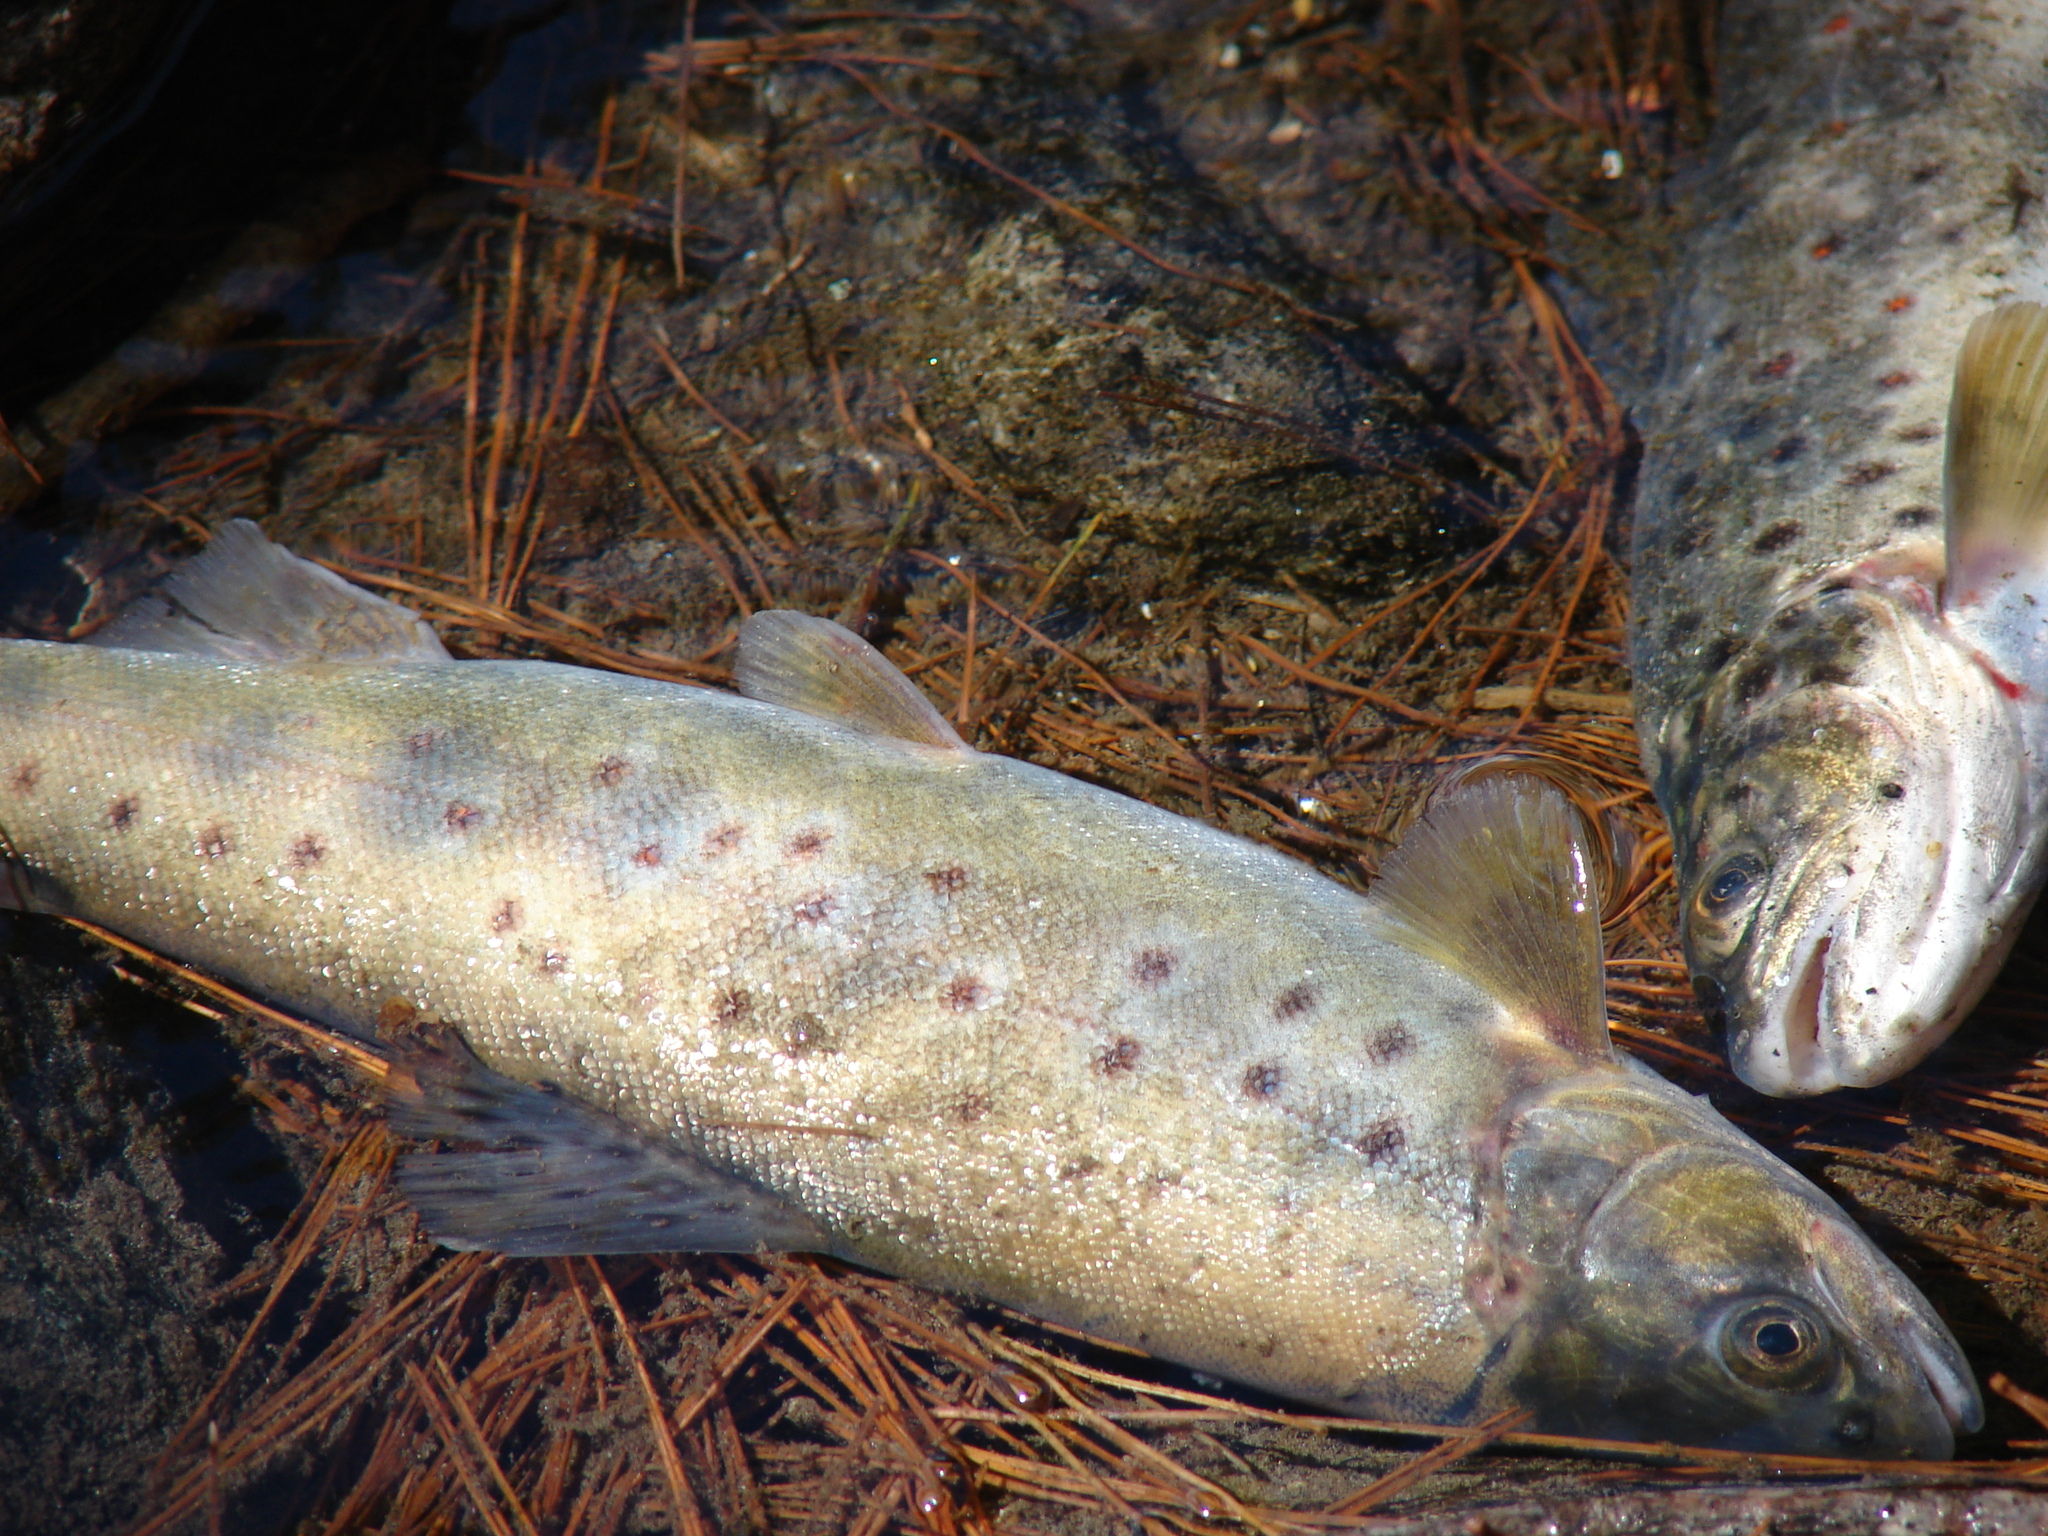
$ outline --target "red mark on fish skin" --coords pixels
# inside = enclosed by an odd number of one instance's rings
[[[1310,984],[1301,983],[1287,989],[1276,1001],[1274,1012],[1275,1020],[1283,1022],[1309,1011],[1315,1005],[1317,993]]]
[[[702,846],[703,855],[710,858],[722,857],[737,850],[745,835],[743,828],[736,824],[728,824],[717,829],[706,836]]]
[[[1172,977],[1179,959],[1173,950],[1161,946],[1140,951],[1134,958],[1131,968],[1131,979],[1141,986],[1156,987],[1163,985]]]
[[[477,826],[483,818],[483,812],[475,806],[459,801],[451,801],[444,812],[444,825],[452,832],[467,833]]]
[[[1758,377],[1772,379],[1783,378],[1791,372],[1796,363],[1795,353],[1784,350],[1760,366],[1757,370]]]
[[[118,831],[125,831],[132,825],[139,812],[139,798],[132,796],[124,796],[112,802],[108,810],[108,821],[111,828]]]
[[[818,829],[805,829],[792,837],[786,845],[784,851],[787,858],[794,862],[809,861],[819,856],[831,840],[831,834]]]
[[[1408,1054],[1414,1047],[1413,1037],[1405,1024],[1398,1021],[1381,1028],[1366,1046],[1367,1058],[1375,1065],[1384,1066]]]
[[[1913,306],[1915,302],[1914,296],[1907,294],[1899,294],[1886,301],[1885,307],[1887,312],[1895,314],[1903,312]]]
[[[630,765],[622,758],[614,755],[608,755],[599,762],[594,775],[597,782],[606,787],[616,787],[631,771]]]
[[[406,739],[405,746],[409,758],[417,759],[425,756],[433,750],[439,739],[438,733],[431,729],[424,728],[410,734]]]
[[[516,930],[520,924],[521,914],[519,905],[515,900],[507,899],[501,903],[492,916],[491,927],[495,933],[502,934]]]
[[[1846,12],[1836,15],[1823,25],[1822,30],[1825,35],[1837,35],[1848,30],[1852,24],[1851,17]]]
[[[838,903],[830,893],[820,893],[794,908],[794,916],[799,922],[814,925],[823,923],[832,911],[836,910]]]
[[[2026,686],[2007,677],[1981,652],[1973,652],[1973,658],[1985,672],[1998,690],[2009,699],[2019,701],[2031,691]]]
[[[1832,256],[1838,248],[1839,242],[1835,236],[1829,236],[1816,243],[1810,250],[1811,257],[1816,260],[1824,260]]]
[[[1902,388],[1917,381],[1917,375],[1908,370],[1900,369],[1889,372],[1878,379],[1879,387],[1888,390]]]
[[[660,843],[650,843],[637,850],[632,856],[632,862],[637,866],[644,868],[658,867],[662,862],[664,852]]]
[[[218,824],[201,831],[194,845],[196,855],[212,860],[227,856],[232,850],[232,842],[226,831]]]
[[[745,989],[733,989],[721,995],[714,1011],[715,1022],[727,1025],[736,1023],[748,1015],[752,1007],[750,995]]]
[[[1126,1036],[1118,1038],[1098,1053],[1095,1064],[1098,1071],[1107,1076],[1115,1076],[1135,1072],[1142,1050],[1140,1042]]]
[[[990,995],[989,989],[975,977],[962,977],[950,981],[942,991],[942,1000],[951,1011],[962,1013],[974,1010],[982,1005]]]
[[[1376,1123],[1354,1142],[1354,1147],[1374,1166],[1392,1167],[1398,1162],[1405,1148],[1405,1130],[1398,1119],[1389,1118]]]
[[[942,899],[948,899],[959,894],[967,885],[969,878],[966,869],[955,866],[926,872],[924,878],[931,888],[934,895]]]
[[[1256,1063],[1247,1069],[1242,1084],[1243,1093],[1248,1097],[1259,1099],[1270,1099],[1279,1092],[1283,1079],[1282,1069],[1277,1065],[1266,1063]]]
[[[25,795],[33,792],[41,778],[41,771],[37,762],[27,760],[19,766],[12,779],[13,788],[18,792]]]
[[[308,833],[302,835],[290,848],[288,858],[293,867],[302,869],[309,868],[319,863],[325,856],[327,848],[316,834]]]

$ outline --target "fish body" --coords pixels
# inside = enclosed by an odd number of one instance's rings
[[[1635,699],[1645,764],[1672,828],[1686,950],[1703,1004],[1726,1027],[1734,1069],[1763,1092],[1798,1095],[1880,1082],[1910,1068],[1952,1030],[1989,983],[2048,872],[2048,414],[2039,384],[2048,356],[2040,188],[2048,184],[2048,9],[1951,7],[1937,16],[1849,11],[1831,2],[1731,7],[1720,55],[1726,102],[1690,205],[1695,212],[1647,426],[1633,553]]]
[[[403,1181],[431,1230],[457,1245],[527,1253],[776,1247],[820,1250],[1129,1342],[1191,1365],[1344,1411],[1450,1422],[1526,1407],[1544,1428],[1870,1455],[1940,1455],[1979,1411],[1966,1365],[1928,1306],[1825,1198],[1689,1097],[1612,1055],[1601,1010],[1597,913],[1573,811],[1549,788],[1514,776],[1477,783],[1431,812],[1365,898],[1272,851],[1032,765],[969,750],[887,662],[824,621],[765,614],[742,639],[741,681],[780,703],[530,662],[228,660],[134,649],[0,642],[0,833],[36,900],[80,914],[358,1035],[420,1017],[458,1026],[461,1041],[399,1056],[394,1120],[445,1149],[414,1154]]]

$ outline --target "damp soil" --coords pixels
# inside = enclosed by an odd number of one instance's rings
[[[436,179],[376,219],[129,431],[78,447],[62,487],[0,530],[0,609],[10,633],[61,639],[93,628],[231,516],[421,608],[461,654],[551,656],[716,685],[744,610],[794,605],[852,623],[906,666],[984,747],[1023,755],[1259,838],[1363,884],[1417,792],[1444,765],[1512,742],[1573,757],[1655,850],[1624,706],[1626,423],[1585,380],[1629,396],[1671,238],[1660,171],[1693,150],[1679,105],[1647,105],[1620,140],[1572,120],[1504,147],[1512,181],[1429,136],[1386,61],[1429,79],[1443,39],[1376,7],[1287,6],[1267,12],[1018,4],[919,12],[694,8],[686,110],[674,6],[539,7],[500,34]],[[188,1530],[482,1528],[411,1371],[473,1373],[540,1307],[597,1306],[551,1265],[504,1263],[460,1271],[466,1331],[361,1375],[332,1409],[253,1451],[239,1438],[358,1336],[452,1273],[379,1184],[365,1087],[275,1029],[45,919],[9,917],[0,945],[0,1529],[117,1529],[174,1509]],[[1621,1037],[1839,1197],[1934,1300],[1979,1368],[2048,1394],[2048,1159],[2031,1113],[2048,1026],[2042,922],[1973,1026],[1906,1085],[1814,1104],[1772,1104],[1732,1084],[1674,969],[1670,900],[1655,888],[1611,942]],[[1667,1475],[1641,1465],[1493,1450],[1426,1475],[1373,1510],[1390,1531],[1776,1532],[2040,1528],[2041,1495],[2019,1490]],[[683,1444],[713,1528],[910,1529],[971,1508],[1004,1531],[1127,1531],[1122,1497],[925,1476],[834,1393],[756,1361],[730,1386],[732,1443]],[[567,1348],[527,1404],[486,1420],[509,1467],[565,1444],[552,1516],[637,1531],[675,1528],[624,1363],[610,1395],[573,1374]],[[1410,1460],[1426,1440],[1223,1417],[1152,1433],[1148,1445],[1238,1498],[1275,1509],[1325,1508]],[[772,1270],[668,1260],[610,1271],[653,1340],[659,1390],[697,1384]],[[981,1327],[1180,1393],[1229,1389],[1050,1334],[1006,1314],[896,1297],[935,1333]],[[2024,1458],[2048,1431],[1997,1397],[1968,1456]],[[1530,27],[1522,7],[1489,36],[1503,52],[1570,59],[1576,22]],[[1547,339],[1557,315],[1574,321],[1593,360],[1582,374]],[[1508,245],[1503,231],[1552,253],[1536,297]],[[1677,104],[1688,53],[1648,79]],[[652,1332],[700,1311],[726,1333]],[[1215,1520],[1190,1505],[1158,1528]]]

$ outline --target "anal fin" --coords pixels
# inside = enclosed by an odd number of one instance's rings
[[[253,522],[237,518],[220,527],[206,548],[84,641],[95,646],[196,655],[249,662],[437,662],[451,659],[430,627],[412,611],[366,591],[270,542]]]
[[[396,1053],[384,1092],[392,1130],[406,1139],[454,1144],[454,1150],[409,1150],[398,1163],[398,1184],[431,1236],[447,1247],[530,1256],[663,1252],[823,1251],[831,1245],[820,1225],[778,1196],[699,1161],[551,1088],[524,1084],[484,1066],[458,1038],[444,1034],[415,1037]]]

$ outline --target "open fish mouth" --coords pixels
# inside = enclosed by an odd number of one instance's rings
[[[1731,1019],[1730,1060],[1738,1076],[1756,1090],[1777,1097],[1809,1096],[1856,1084],[1843,1070],[1830,1021],[1839,1021],[1838,998],[1845,964],[1834,953],[1837,935],[1848,922],[1847,902],[1828,905],[1811,920],[1805,930],[1787,946],[1786,981],[1757,999],[1756,1018],[1747,1028]]]

